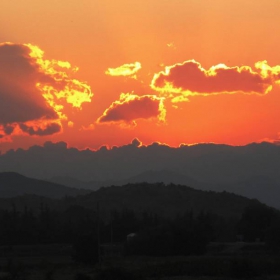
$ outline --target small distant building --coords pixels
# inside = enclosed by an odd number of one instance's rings
[[[131,233],[127,235],[127,242],[131,242],[137,235],[137,233]]]

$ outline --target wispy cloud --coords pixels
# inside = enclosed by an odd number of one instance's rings
[[[105,73],[108,75],[113,76],[122,76],[135,77],[136,73],[141,69],[141,64],[140,62],[136,62],[134,63],[124,64],[116,68],[108,68]]]

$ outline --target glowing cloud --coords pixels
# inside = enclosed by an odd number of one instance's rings
[[[126,94],[122,93],[120,96],[120,100],[113,102],[109,108],[105,110],[103,114],[97,121],[97,123],[116,123],[121,122],[123,123],[136,125],[135,120],[140,119],[146,119],[157,118],[160,122],[165,122],[166,110],[164,106],[164,98],[153,95],[146,95],[140,96],[133,94]]]
[[[259,141],[255,141],[259,143],[266,142],[275,144],[280,145],[280,132],[278,132],[276,136],[273,138],[267,138],[269,137],[261,139]]]
[[[174,43],[175,42],[171,42],[167,44],[167,47],[174,50],[176,49],[176,47]]]
[[[131,143],[133,146],[137,147],[141,147],[143,143],[137,138],[134,138]]]
[[[61,108],[59,101],[60,99],[64,99],[70,104],[74,107],[80,108],[84,102],[90,102],[93,95],[91,92],[90,86],[85,83],[73,78],[71,78],[71,74],[78,71],[77,67],[72,68],[70,63],[68,62],[53,60],[47,60],[43,59],[44,52],[37,47],[32,45],[28,44],[30,51],[30,55],[36,62],[40,68],[41,71],[53,80],[45,80],[39,81],[36,85],[43,93],[44,98],[48,101],[51,106],[56,108]]]
[[[187,61],[170,66],[165,67],[165,71],[155,74],[151,83],[151,87],[165,96],[172,97],[172,102],[180,102],[185,100],[182,98],[173,98],[174,94],[180,95],[185,97],[199,95],[206,95],[226,93],[230,93],[230,94],[239,92],[249,94],[258,94],[262,95],[267,93],[271,90],[274,83],[279,83],[280,79],[280,66],[271,67],[264,61],[257,62],[254,69],[248,66],[234,67],[229,67],[223,64],[220,64],[213,66],[208,70],[202,68],[201,64],[193,60]]]
[[[110,68],[104,73],[111,76],[125,76],[134,77],[135,79],[135,75],[141,68],[141,63],[139,62],[134,62],[136,63],[125,64],[119,67],[115,68]]]
[[[67,127],[73,128],[74,126],[74,122],[70,121],[68,121],[67,125],[69,126]]]
[[[44,52],[36,46],[25,44],[1,43],[0,47],[0,126],[1,134],[8,135],[19,134],[21,132],[25,134],[42,136],[52,134],[61,131],[61,119],[67,119],[67,115],[63,110],[68,103],[70,106],[80,108],[84,102],[90,102],[93,95],[89,87],[85,82],[81,82],[76,79],[72,78],[72,74],[76,72],[78,68],[72,68],[70,63],[56,60],[47,60],[43,58]]]

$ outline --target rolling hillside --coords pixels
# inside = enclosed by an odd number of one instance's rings
[[[29,194],[47,197],[52,198],[62,198],[66,196],[75,196],[81,194],[85,194],[90,191],[80,189],[67,187],[62,185],[26,177],[17,173],[11,172],[4,172],[0,174],[0,197],[12,197],[24,195]]]

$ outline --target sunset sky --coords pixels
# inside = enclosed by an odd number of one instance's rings
[[[183,143],[187,144],[211,142],[238,145],[264,141],[278,142],[280,137],[280,34],[280,0],[171,0],[117,0],[50,0],[46,1],[30,0],[21,1],[1,0],[0,10],[0,150],[4,152],[12,148],[27,148],[36,144],[41,145],[47,141],[65,141],[69,147],[97,149],[105,144],[109,147],[124,145],[137,138],[146,145],[156,141],[176,147]]]

